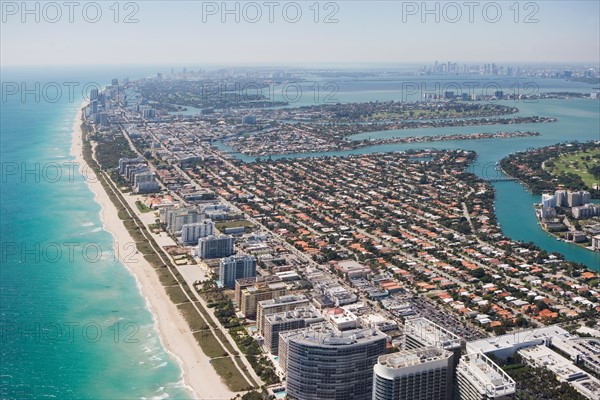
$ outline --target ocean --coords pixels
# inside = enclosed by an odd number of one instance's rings
[[[162,347],[151,315],[133,277],[116,258],[112,248],[112,235],[104,230],[99,217],[100,209],[79,170],[71,162],[70,150],[76,111],[82,101],[81,88],[69,96],[68,88],[75,81],[82,87],[87,83],[110,84],[111,71],[45,70],[3,71],[2,115],[0,132],[2,172],[0,191],[2,210],[1,214],[0,325],[0,399],[48,398],[69,399],[190,399],[192,394],[183,386],[179,364]],[[26,89],[35,89],[24,97],[9,94],[12,87],[6,83],[27,83]],[[65,89],[58,97],[56,86]],[[41,85],[36,92],[35,82]]]
[[[130,273],[115,257],[111,249],[112,237],[102,226],[99,216],[100,209],[83,178],[70,162],[73,158],[70,154],[73,121],[85,88],[108,85],[112,78],[151,76],[160,71],[155,67],[55,68],[3,69],[0,138],[1,179],[0,186],[1,213],[0,324],[0,399],[45,398],[76,399],[112,399],[191,398],[190,392],[182,385],[181,370],[175,358],[165,352],[154,326],[152,316]],[[426,147],[473,149],[480,157],[472,170],[482,177],[497,160],[512,152],[569,140],[598,140],[600,102],[582,99],[515,103],[523,115],[558,116],[558,123],[526,126],[542,133],[540,137],[459,142],[427,143]],[[569,258],[597,269],[600,264],[600,254],[556,241],[544,233],[536,224],[531,204],[540,200],[515,182],[496,183],[498,218],[505,233],[514,238],[533,242],[547,249],[560,251]],[[402,100],[402,77],[394,77],[384,80],[339,78],[334,101]],[[539,80],[540,90],[592,91],[591,86],[555,80]],[[362,149],[339,154],[398,150],[420,146],[397,144]],[[437,130],[402,131],[402,135],[453,133],[456,128]],[[305,85],[305,93],[298,105],[314,104],[314,90]],[[463,127],[460,132],[493,131],[507,127]],[[429,82],[458,79],[428,77]],[[318,90],[332,90],[321,83]],[[508,88],[512,83],[506,79],[502,84]],[[404,80],[417,81],[416,76]]]

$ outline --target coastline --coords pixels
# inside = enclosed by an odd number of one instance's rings
[[[85,179],[88,187],[94,195],[94,200],[101,206],[100,219],[103,225],[103,229],[111,234],[121,262],[133,276],[139,291],[144,298],[146,307],[152,315],[154,325],[163,348],[176,360],[180,367],[183,384],[191,393],[191,397],[195,399],[230,399],[237,394],[229,390],[209,363],[209,358],[202,352],[187,323],[169,297],[154,270],[147,260],[140,254],[131,255],[128,245],[135,242],[118,216],[117,210],[97,178]],[[74,157],[84,178],[91,169],[84,159],[82,154],[83,142],[81,126],[82,120],[82,109],[88,102],[83,102],[78,108],[73,127],[73,134],[70,154]]]
[[[581,243],[570,241],[559,235],[559,233],[567,233],[565,232],[553,232],[545,228],[537,207],[541,204],[534,204],[533,207],[535,215],[538,221],[538,225],[544,232],[552,237],[557,240],[569,244],[574,245],[592,252],[596,252],[599,250],[595,250],[589,245],[585,245]]]

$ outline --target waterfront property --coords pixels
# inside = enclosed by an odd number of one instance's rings
[[[322,325],[318,327],[310,327],[302,330],[280,334],[279,355],[280,363],[287,375],[287,393],[296,398],[307,400],[340,400],[347,399],[368,400],[372,399],[373,377],[373,367],[377,362],[378,357],[385,353],[387,340],[386,335],[379,331],[372,329],[357,329],[340,332],[327,325]]]

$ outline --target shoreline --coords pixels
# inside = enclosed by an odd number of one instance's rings
[[[598,252],[598,250],[591,248],[591,244],[586,246],[581,243],[570,241],[558,235],[560,233],[566,233],[564,232],[552,232],[545,228],[541,217],[538,212],[538,208],[535,207],[541,205],[538,203],[534,203],[533,206],[534,211],[538,224],[537,224],[544,232],[552,237],[557,240],[569,244],[574,245],[592,252]],[[585,242],[588,243],[590,242]]]
[[[83,142],[81,126],[82,122],[82,108],[88,103],[84,101],[78,108],[73,127],[73,132],[70,155],[74,157],[85,180],[88,187],[94,196],[94,201],[100,205],[100,220],[104,230],[112,235],[114,244],[119,250],[119,261],[130,273],[136,282],[137,289],[144,300],[145,306],[151,313],[154,327],[162,347],[177,363],[181,371],[180,377],[184,386],[194,399],[230,399],[237,394],[229,390],[209,363],[209,358],[203,353],[190,330],[187,323],[167,294],[153,268],[145,258],[139,252],[132,257],[127,245],[135,242],[118,216],[116,208],[97,178],[86,179],[85,171],[90,174],[91,169],[84,159],[82,154]]]

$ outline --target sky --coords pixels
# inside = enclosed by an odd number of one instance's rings
[[[117,64],[232,65],[366,64],[389,63],[401,64],[442,62],[565,63],[586,62],[596,65],[600,63],[600,1],[426,1],[262,1],[85,1],[26,2],[1,0],[0,66],[39,65],[113,65]]]

